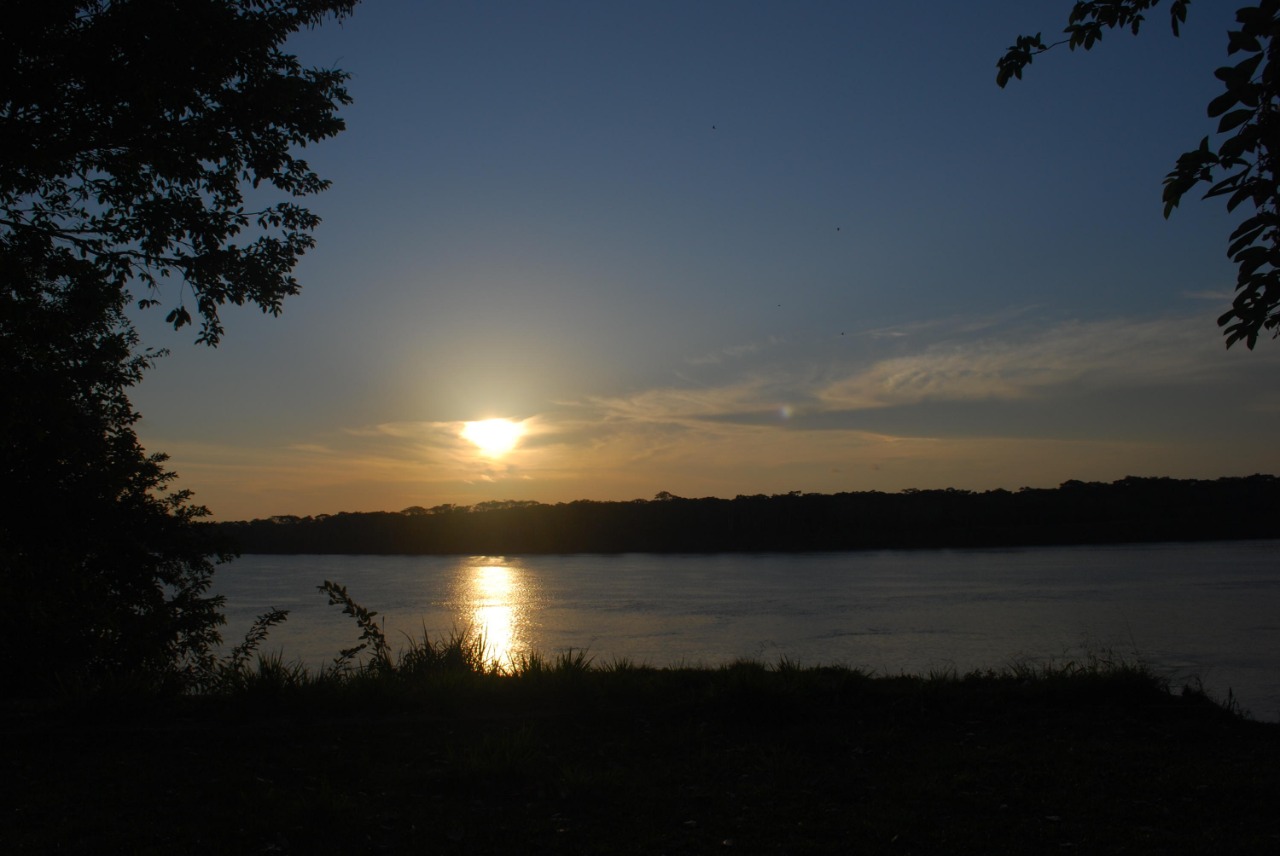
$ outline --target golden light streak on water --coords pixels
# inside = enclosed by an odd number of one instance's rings
[[[510,668],[522,655],[530,652],[529,604],[535,600],[536,592],[528,574],[516,564],[501,558],[477,557],[465,572],[461,597],[465,621],[483,640],[486,660],[497,663],[501,668]]]

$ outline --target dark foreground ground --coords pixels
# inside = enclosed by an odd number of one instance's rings
[[[6,741],[0,850],[5,853],[302,854],[636,853],[1169,854],[1280,854],[1280,725],[1245,720],[1199,695],[1169,694],[1141,670],[934,679],[869,677],[845,670],[774,668],[740,664],[717,670],[557,669],[511,677],[462,676],[408,689],[389,684],[281,691],[261,687],[223,698],[10,705],[1,709]]]

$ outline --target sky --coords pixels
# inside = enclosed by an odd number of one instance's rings
[[[1229,307],[1236,274],[1224,251],[1237,219],[1217,200],[1188,199],[1165,221],[1160,184],[1176,159],[1215,127],[1206,117],[1237,2],[1193,2],[1180,39],[1159,7],[1137,37],[1112,30],[1092,52],[1050,51],[1004,91],[995,86],[995,63],[1018,34],[1061,31],[1071,4],[1065,0],[986,2],[421,2],[381,0],[291,41],[303,63],[351,72],[347,131],[304,152],[333,188],[306,203],[324,220],[296,272],[304,290],[274,319],[253,308],[228,308],[220,347],[195,346],[191,329],[168,331],[160,308],[137,316],[144,344],[171,349],[133,393],[143,445],[170,455],[170,466],[218,520],[515,500],[553,502],[840,491],[1052,487],[1066,480],[1110,481],[1130,475],[1206,478],[1280,472],[1280,341],[1227,350],[1215,318]],[[469,422],[510,419],[522,432],[507,453],[487,452],[463,435]]]

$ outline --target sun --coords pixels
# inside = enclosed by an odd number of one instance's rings
[[[481,453],[489,457],[499,457],[511,451],[525,432],[521,423],[507,419],[495,418],[480,421],[466,422],[461,432],[462,437],[477,446]]]

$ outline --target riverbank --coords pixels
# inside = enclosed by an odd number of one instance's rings
[[[855,670],[738,663],[715,669],[655,669],[622,663],[598,664],[573,654],[507,675],[437,665],[414,679],[407,670],[317,681],[270,662],[221,695],[160,700],[69,701],[5,709],[7,822],[0,838],[6,853],[780,853],[1264,853],[1280,848],[1280,725],[1250,721],[1197,693],[1172,692],[1147,670],[1123,664],[1093,663],[959,676],[873,677]]]

